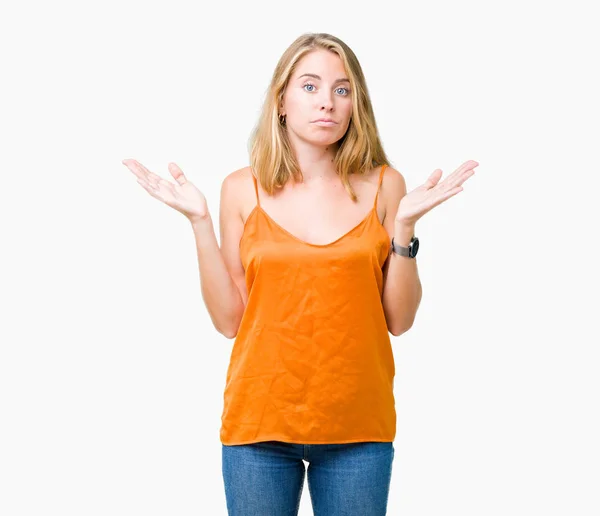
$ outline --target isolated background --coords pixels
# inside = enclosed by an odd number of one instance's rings
[[[1,190],[0,455],[1,515],[226,515],[219,433],[225,375],[233,342],[214,331],[201,297],[193,234],[186,218],[147,194],[120,160],[133,157],[167,179],[169,162],[174,160],[206,195],[216,225],[221,181],[229,173],[248,164],[247,144],[275,64],[286,47],[303,32],[330,32],[347,42],[363,64],[384,148],[412,191],[438,166],[446,176],[469,158],[481,163],[462,192],[423,217],[415,227],[422,244],[417,258],[424,296],[412,330],[392,340],[396,364],[397,440],[388,514],[399,515],[599,515],[600,458],[597,241],[600,132],[597,63],[600,38],[590,2],[407,2],[255,3],[125,2],[23,2],[0,8],[2,69],[0,130]],[[300,515],[313,514],[305,485]]]

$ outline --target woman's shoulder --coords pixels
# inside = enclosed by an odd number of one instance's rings
[[[224,184],[226,182],[232,185],[236,185],[239,186],[239,183],[244,181],[251,180],[252,171],[251,166],[248,165],[233,171],[226,175],[223,181]]]
[[[355,177],[355,180],[368,182],[377,185],[379,181],[382,169],[382,167],[386,167],[383,175],[381,189],[382,191],[391,190],[396,190],[405,181],[401,173],[390,165],[386,163],[386,164],[374,166],[366,172],[360,175],[360,177]]]
[[[382,203],[385,207],[385,212],[396,212],[398,208],[400,200],[406,193],[406,183],[404,177],[401,172],[389,165],[385,169],[382,180],[380,192],[379,196],[380,196]],[[381,172],[381,167],[377,167],[378,174]]]
[[[382,183],[382,188],[389,187],[395,190],[400,184],[404,182],[404,178],[402,174],[398,170],[394,168],[390,165],[386,165],[384,173]],[[380,173],[382,167],[377,167],[377,172]]]
[[[224,178],[222,186],[222,192],[228,192],[221,197],[221,202],[227,202],[235,206],[235,209],[240,215],[244,222],[256,204],[256,195],[252,178],[252,167],[248,165],[231,172]]]
[[[386,188],[395,190],[404,183],[404,178],[402,174],[396,169],[390,165],[387,165],[385,169],[384,175],[382,183],[382,188]]]

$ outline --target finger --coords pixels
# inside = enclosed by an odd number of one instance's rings
[[[162,187],[167,188],[170,193],[174,193],[174,188],[176,185],[158,175],[153,173],[146,168],[141,163],[137,162],[141,170],[146,173],[146,180],[154,186],[158,191]]]
[[[440,169],[436,169],[429,177],[426,181],[423,186],[427,189],[431,188],[436,185],[439,181],[442,175],[442,170]]]
[[[137,182],[153,197],[163,202],[164,202],[164,199],[157,189],[146,181],[142,179],[138,179]]]
[[[460,179],[461,176],[472,171],[476,167],[480,164],[473,160],[468,160],[461,165],[448,179],[452,178],[451,181],[455,179]]]
[[[173,177],[177,182],[181,186],[187,183],[187,180],[183,172],[179,166],[174,163],[169,163],[168,169]]]
[[[460,166],[439,185],[443,190],[449,190],[461,184],[469,177],[474,174],[473,169],[480,164],[473,160],[468,160]]]
[[[139,177],[143,177],[146,181],[156,186],[157,186],[159,181],[162,178],[156,174],[152,172],[139,162],[136,160],[132,159],[127,161],[129,161],[130,167],[135,174]]]
[[[448,190],[456,187],[461,185],[470,177],[476,173],[471,169],[467,169],[469,170],[463,171],[463,173],[459,176],[458,176],[446,186]]]
[[[127,160],[123,160],[123,162],[132,173],[139,179],[143,180],[147,184],[154,183],[151,178],[147,171],[143,168],[139,166],[139,164],[134,160],[131,159]]]
[[[161,180],[162,180],[162,178],[156,174],[152,172],[143,165],[140,163],[136,161],[135,164],[146,176],[146,180],[156,187],[158,188]]]
[[[137,180],[138,184],[139,184],[147,190],[155,190],[155,187],[150,183],[143,178],[138,177]]]
[[[456,182],[455,182],[453,186],[459,186],[463,184],[467,179],[475,174],[474,170],[467,170],[461,177],[460,176]]]
[[[144,174],[134,165],[133,160],[130,159],[126,159],[121,162],[137,177],[143,179],[145,179],[145,174]]]
[[[436,201],[434,205],[434,207],[438,205],[457,194],[464,190],[463,189],[463,188],[459,186],[452,189],[440,195]]]

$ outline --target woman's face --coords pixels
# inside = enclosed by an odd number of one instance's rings
[[[338,55],[330,51],[320,49],[308,53],[300,59],[287,85],[280,110],[280,114],[285,114],[287,130],[303,140],[319,145],[330,145],[343,137],[347,130],[352,114],[352,101],[349,81],[342,62]],[[318,119],[332,119],[331,123],[321,123]]]

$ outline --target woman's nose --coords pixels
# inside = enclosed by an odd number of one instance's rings
[[[320,105],[322,109],[326,109],[329,110],[333,108],[333,99],[329,96],[325,94],[320,100]]]

